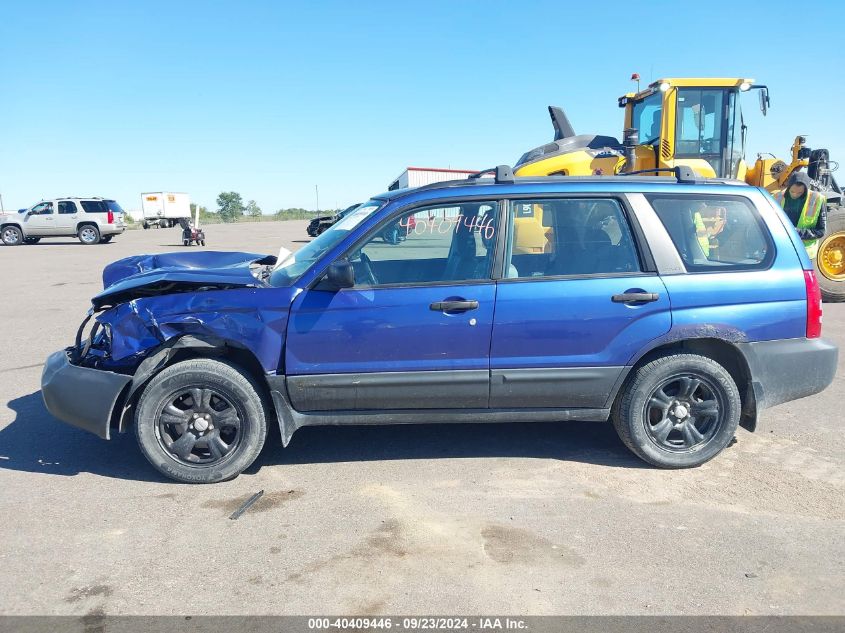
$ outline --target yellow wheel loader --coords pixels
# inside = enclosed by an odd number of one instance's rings
[[[740,103],[741,93],[758,92],[760,110],[765,115],[770,105],[768,88],[745,78],[667,78],[653,82],[644,90],[623,95],[617,103],[625,112],[622,142],[613,137],[588,134],[576,135],[563,110],[557,107],[548,107],[555,133],[553,141],[525,153],[514,166],[516,176],[566,176],[607,175],[645,171],[651,175],[680,166],[688,166],[703,177],[735,179],[764,188],[773,194],[784,189],[791,173],[806,169],[815,189],[826,197],[828,206],[826,235],[820,242],[815,262],[823,296],[826,301],[845,301],[845,203],[842,190],[833,177],[828,150],[809,149],[804,136],[796,136],[788,163],[769,154],[760,154],[750,166],[745,160],[746,130]],[[526,208],[525,216],[516,218],[527,249],[548,248],[549,232],[542,226],[541,215]],[[724,217],[702,217],[704,225],[724,224]],[[541,225],[532,230],[531,221]]]

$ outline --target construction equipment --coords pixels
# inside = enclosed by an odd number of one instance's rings
[[[759,154],[753,164],[745,163],[746,127],[740,104],[740,94],[757,91],[761,113],[765,116],[770,105],[768,88],[746,78],[669,78],[655,81],[642,91],[626,94],[619,98],[618,105],[625,110],[623,140],[608,136],[587,134],[577,135],[562,109],[550,106],[549,111],[555,132],[553,141],[524,153],[514,168],[514,174],[520,176],[565,176],[608,175],[645,171],[651,175],[686,165],[702,177],[737,179],[775,193],[784,189],[791,173],[805,168],[815,189],[826,197],[828,206],[827,233],[820,243],[815,261],[823,297],[827,301],[845,301],[845,207],[842,190],[831,173],[839,166],[830,159],[828,149],[810,149],[803,134],[795,137],[789,162],[768,154]],[[724,220],[704,217],[705,224]]]

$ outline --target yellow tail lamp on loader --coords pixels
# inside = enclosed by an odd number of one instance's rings
[[[765,115],[770,104],[768,88],[747,78],[668,78],[653,82],[646,89],[619,97],[618,104],[625,111],[622,143],[612,136],[586,134],[576,135],[563,110],[557,107],[548,108],[556,134],[553,141],[526,152],[514,166],[516,176],[566,176],[609,175],[646,170],[670,170],[678,166],[688,166],[702,177],[734,179],[764,188],[773,194],[782,191],[792,172],[806,168],[815,190],[826,197],[828,208],[826,235],[819,244],[815,262],[824,299],[828,301],[845,301],[845,210],[842,191],[833,177],[828,150],[822,149],[810,150],[803,135],[795,138],[789,163],[768,154],[760,154],[752,165],[745,162],[746,130],[740,103],[741,93],[758,92],[760,110]],[[700,221],[708,228],[712,246],[718,250],[718,235],[711,229],[725,223],[715,210],[708,216],[703,209]],[[543,223],[535,217],[515,217],[515,236],[526,235],[526,241],[537,242],[538,230],[520,227],[530,222]],[[552,250],[554,236],[544,230],[545,237],[552,242]]]

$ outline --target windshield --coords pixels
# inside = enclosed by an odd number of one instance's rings
[[[356,203],[339,212],[337,215],[338,218],[343,218],[350,214],[354,210],[360,207],[361,205],[360,203]]]
[[[632,114],[632,127],[638,130],[639,134],[639,142],[643,144],[653,144],[659,140],[661,131],[662,103],[662,94],[657,92],[634,104]]]
[[[269,278],[269,283],[273,286],[282,287],[291,285],[327,252],[336,246],[357,226],[374,212],[382,206],[383,202],[376,200],[370,200],[348,214],[339,221],[331,226],[308,244],[284,260],[277,263]]]

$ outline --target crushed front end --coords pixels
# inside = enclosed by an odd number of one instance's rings
[[[203,253],[201,257],[139,256],[115,262],[104,270],[104,291],[92,299],[93,306],[77,331],[74,344],[49,356],[42,372],[42,395],[49,412],[62,421],[108,440],[112,426],[117,425],[133,392],[179,348],[189,346],[211,348],[219,352],[230,346],[249,351],[268,373],[275,372],[279,362],[292,289],[270,289],[263,281],[276,258],[244,253]],[[211,266],[211,255],[216,255],[217,268]]]

